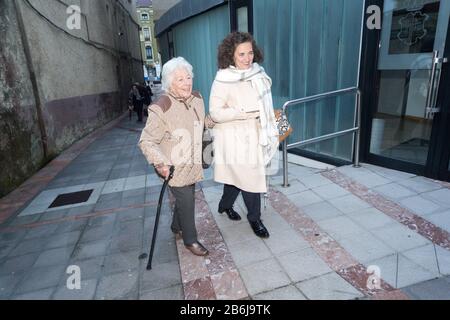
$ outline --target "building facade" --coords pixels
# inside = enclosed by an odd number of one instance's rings
[[[273,80],[274,105],[279,108],[289,101],[344,89],[358,88],[361,93],[361,140],[359,156],[362,161],[386,167],[442,180],[450,181],[450,99],[448,95],[450,44],[448,29],[449,25],[450,2],[431,0],[325,0],[319,1],[297,0],[208,0],[202,1],[184,0],[174,6],[159,19],[155,28],[164,62],[172,56],[184,56],[194,65],[195,85],[207,100],[217,67],[216,57],[218,44],[231,30],[250,31],[265,54],[264,67]],[[343,94],[334,97],[289,107],[288,116],[295,130],[287,142],[291,144],[353,128],[357,118],[355,111],[356,94]],[[350,134],[292,150],[292,152],[334,164],[344,164],[353,160],[356,152],[353,147],[354,136]]]
[[[160,58],[156,39],[154,36],[154,13],[151,0],[137,0],[137,14],[140,26],[140,38],[143,61],[144,61],[144,69],[147,75],[146,80],[149,81],[158,80],[160,77],[161,68],[160,63]]]
[[[130,0],[79,0],[66,4],[62,1],[53,0],[49,1],[19,0],[15,1],[0,1],[0,28],[2,35],[0,39],[0,164],[0,196],[7,194],[65,149],[81,138],[122,114],[127,108],[128,93],[131,83],[143,80],[141,52],[139,44],[139,26],[137,22],[135,2]]]

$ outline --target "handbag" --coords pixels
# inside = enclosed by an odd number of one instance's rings
[[[279,133],[279,141],[280,143],[284,141],[293,131],[293,129],[287,118],[286,114],[284,113],[282,109],[276,109],[275,111],[274,109],[276,122]]]
[[[202,150],[202,165],[203,169],[208,169],[211,165],[214,155],[214,153],[212,148],[212,144],[213,140],[210,131],[206,128],[203,133]]]

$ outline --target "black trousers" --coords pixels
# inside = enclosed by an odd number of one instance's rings
[[[195,184],[190,186],[180,187],[169,187],[176,200],[175,201],[175,206],[174,210],[172,223],[171,227],[173,231],[182,231],[183,241],[185,245],[191,245],[197,241],[197,233],[195,223]]]
[[[142,121],[143,119],[143,102],[137,102],[135,106],[135,110],[136,112],[138,117],[138,121]]]
[[[234,186],[230,185],[224,185],[224,191],[221,200],[219,204],[219,211],[232,208],[240,192],[241,192],[248,212],[247,219],[252,222],[260,219],[261,215],[261,198],[260,193],[252,193],[244,191]]]

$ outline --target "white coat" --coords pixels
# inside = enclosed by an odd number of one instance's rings
[[[214,180],[220,183],[232,185],[244,191],[255,193],[263,193],[267,192],[265,170],[262,147],[259,143],[259,135],[261,128],[259,118],[259,110],[262,103],[258,98],[258,93],[252,86],[250,81],[242,81],[230,83],[221,82],[216,79],[212,86],[209,104],[209,110],[212,120],[217,123],[212,131],[214,139],[213,145],[214,151]]]

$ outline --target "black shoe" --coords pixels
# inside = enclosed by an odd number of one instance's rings
[[[263,238],[269,238],[269,233],[265,226],[263,224],[261,220],[259,220],[252,222],[253,221],[249,221],[250,225],[257,236]]]
[[[224,214],[222,213],[225,212],[231,221],[232,220],[237,221],[241,220],[241,216],[232,208],[230,209],[220,210],[220,207],[218,211],[220,214]]]

